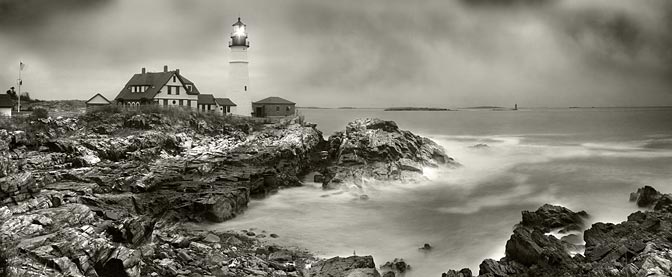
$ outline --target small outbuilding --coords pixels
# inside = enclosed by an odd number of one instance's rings
[[[14,106],[14,102],[9,94],[0,94],[0,116],[6,116],[11,117],[12,115],[12,110]]]
[[[252,103],[253,113],[253,117],[283,117],[295,115],[295,103],[285,99],[278,97],[269,97]]]
[[[106,106],[110,105],[112,103],[108,99],[101,94],[99,93],[98,93],[85,102],[87,110],[92,108]]]
[[[215,102],[216,102],[221,112],[226,115],[227,114],[231,114],[233,108],[234,110],[237,105],[228,98],[215,98]]]
[[[197,107],[199,111],[213,111],[217,110],[217,104],[213,95],[211,94],[199,94],[198,97],[197,103]]]
[[[203,112],[210,111],[215,111],[220,113],[224,115],[232,113],[232,107],[236,107],[236,104],[232,102],[229,98],[216,98],[211,94],[198,94],[198,110]]]

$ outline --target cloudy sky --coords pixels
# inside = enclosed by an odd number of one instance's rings
[[[343,0],[222,1],[218,0],[0,0],[0,87],[10,87],[15,83],[19,60],[28,65],[24,73],[24,90],[39,99],[87,99],[98,91],[112,99],[131,76],[145,66],[151,71],[161,71],[164,65],[179,69],[204,92],[226,97],[229,52],[227,44],[231,26],[239,15],[248,26],[250,37],[250,69],[253,97],[280,96],[306,106],[366,106],[370,107],[413,106],[459,107],[480,105],[571,106],[672,105],[672,1],[668,0],[373,0],[365,1]]]

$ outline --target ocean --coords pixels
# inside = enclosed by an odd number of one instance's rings
[[[285,189],[263,199],[253,200],[245,213],[232,220],[209,227],[220,230],[250,230],[278,234],[280,238],[268,240],[283,245],[306,249],[323,257],[359,255],[373,255],[378,266],[397,258],[402,258],[413,267],[405,276],[410,277],[438,276],[449,269],[468,267],[477,274],[480,262],[486,258],[500,259],[504,254],[504,246],[512,231],[512,227],[521,220],[521,210],[535,210],[545,203],[561,205],[576,211],[585,210],[591,215],[590,222],[622,222],[638,208],[628,201],[629,193],[644,185],[650,185],[664,192],[672,192],[672,108],[581,108],[577,109],[525,109],[514,111],[469,110],[436,112],[388,112],[378,109],[303,109],[299,111],[308,121],[316,123],[326,136],[345,127],[346,123],[357,118],[374,117],[397,122],[400,128],[433,139],[446,149],[446,153],[462,165],[457,168],[425,169],[429,181],[417,184],[371,183],[360,189],[345,188],[337,191],[325,191],[308,177],[303,187]],[[433,246],[431,251],[419,251],[425,242]],[[367,201],[360,198],[361,194],[368,195]],[[488,147],[471,147],[482,143]]]

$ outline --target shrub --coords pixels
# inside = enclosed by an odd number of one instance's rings
[[[39,119],[45,119],[49,117],[49,113],[45,108],[41,108],[40,107],[36,108],[33,108],[32,112],[31,113],[30,118],[34,120]]]

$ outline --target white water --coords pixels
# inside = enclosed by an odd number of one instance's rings
[[[208,227],[223,230],[256,229],[278,234],[280,238],[270,240],[280,244],[304,248],[323,256],[373,255],[378,265],[395,258],[404,258],[413,268],[406,276],[438,276],[447,269],[469,267],[477,273],[480,261],[485,258],[501,258],[513,225],[520,221],[520,211],[535,209],[545,203],[562,205],[574,210],[587,210],[592,216],[592,221],[620,222],[636,209],[628,200],[629,193],[644,184],[652,185],[664,191],[672,191],[672,148],[666,147],[650,148],[651,142],[667,141],[671,136],[657,124],[642,132],[638,125],[606,139],[598,132],[582,131],[579,136],[562,127],[573,123],[551,125],[529,133],[525,126],[513,130],[515,134],[500,132],[484,132],[476,126],[462,132],[446,131],[445,122],[437,121],[426,126],[411,125],[416,132],[423,132],[442,145],[448,154],[463,165],[457,169],[427,169],[424,174],[432,180],[419,184],[373,183],[361,189],[346,188],[338,191],[323,191],[319,185],[307,181],[303,187],[282,190],[266,199],[252,201],[246,213],[230,221]],[[497,113],[484,115],[467,112],[468,116],[500,118]],[[418,250],[425,242],[434,246],[431,252],[423,252]],[[414,119],[392,118],[405,130],[404,122]],[[489,144],[488,148],[470,148],[479,143]],[[397,116],[374,111],[374,116]],[[319,127],[321,114],[314,114]],[[361,194],[367,194],[368,200],[361,200]],[[351,118],[344,116],[342,126]]]

